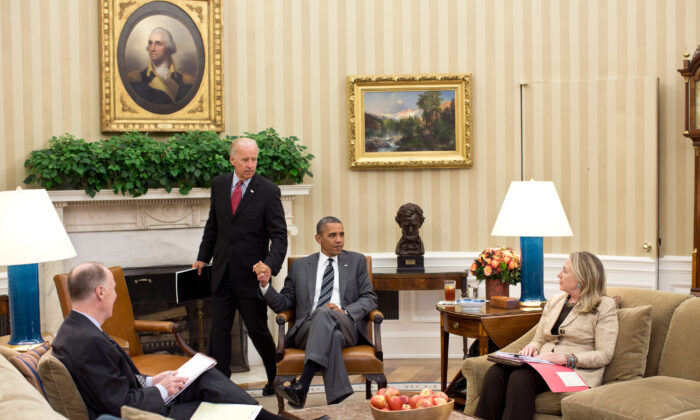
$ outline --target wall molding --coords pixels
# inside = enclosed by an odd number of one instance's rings
[[[439,353],[439,322],[435,308],[435,303],[440,297],[441,291],[401,291],[399,295],[400,312],[398,320],[385,320],[382,326],[383,345],[386,359],[409,358],[435,358]],[[690,286],[691,258],[683,256],[667,256],[658,260],[658,288],[656,278],[657,264],[651,259],[634,257],[600,256],[607,270],[609,285],[665,290],[680,293],[688,293]],[[479,252],[427,252],[425,256],[426,267],[441,267],[447,270],[465,270]],[[566,258],[563,254],[546,254],[544,259],[545,271],[545,294],[548,298],[557,291],[556,275]],[[396,267],[396,255],[392,253],[371,253],[374,267]],[[451,336],[449,355],[453,358],[462,358],[462,341],[456,336]],[[7,294],[7,271],[0,271],[0,294]],[[519,286],[512,286],[510,296],[520,296]],[[250,352],[250,364],[260,363],[259,358]],[[479,295],[484,296],[485,292],[482,284],[479,288]],[[468,281],[471,285],[475,284],[475,279],[470,275]]]
[[[440,331],[438,315],[434,303],[441,298],[442,291],[400,291],[399,296],[399,320],[386,320],[382,325],[382,339],[385,359],[420,358],[436,358],[440,350]],[[691,261],[690,257],[674,256],[662,257],[658,262],[651,258],[600,255],[606,270],[608,285],[666,290],[681,293],[688,293],[690,286]],[[448,270],[466,270],[479,253],[475,252],[428,252],[424,255],[426,267],[441,268]],[[544,254],[545,297],[549,297],[558,292],[558,281],[556,276],[568,256],[563,254]],[[392,253],[369,253],[372,257],[373,267],[391,268],[396,266],[396,255]],[[457,336],[451,335],[449,343],[449,358],[462,358],[462,340]],[[520,296],[520,286],[511,286],[510,296]],[[477,284],[475,278],[470,275],[468,279],[469,286]],[[479,296],[485,296],[484,284],[479,285]]]

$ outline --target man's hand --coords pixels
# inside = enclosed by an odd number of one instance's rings
[[[534,356],[532,357],[538,356],[538,351],[534,345],[528,344],[517,354],[528,356]]]
[[[205,262],[201,261],[195,261],[195,263],[193,263],[192,268],[197,268],[198,270],[198,275],[201,275],[202,271],[202,269],[206,264]]]
[[[336,304],[332,303],[329,303],[325,305],[326,308],[334,310],[342,314],[345,314],[345,312],[339,308]]]
[[[182,389],[187,382],[187,378],[183,377],[177,376],[175,371],[166,371],[157,375],[152,378],[152,385],[160,385],[164,387],[170,396],[176,393]]]
[[[259,261],[253,266],[253,270],[256,274],[257,278],[260,283],[261,287],[266,287],[268,284],[271,277],[271,272],[270,268],[266,264],[261,261]]]

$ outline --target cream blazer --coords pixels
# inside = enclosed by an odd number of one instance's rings
[[[618,320],[614,300],[610,297],[604,295],[596,310],[589,313],[577,313],[575,307],[566,317],[559,328],[559,335],[552,335],[551,331],[561,312],[566,300],[568,293],[562,293],[555,296],[547,302],[533,339],[530,344],[536,347],[540,353],[551,352],[562,354],[574,353],[578,360],[575,370],[589,387],[601,385],[605,367],[612,359],[616,344],[618,332]]]

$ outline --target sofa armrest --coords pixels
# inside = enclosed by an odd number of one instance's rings
[[[467,384],[467,388],[465,408],[464,412],[469,415],[473,415],[480,396],[483,384],[483,379],[487,370],[494,364],[486,360],[487,356],[472,357],[464,359],[462,366],[462,373],[466,380]],[[515,341],[501,349],[501,351],[510,352],[518,352],[527,344],[531,341],[536,331],[537,324],[533,328]]]
[[[462,373],[466,380],[467,384],[466,400],[464,412],[469,415],[473,415],[481,393],[484,377],[487,371],[494,363],[487,360],[487,355],[467,358],[463,360],[462,369]]]

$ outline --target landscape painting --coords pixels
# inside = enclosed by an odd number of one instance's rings
[[[456,141],[455,134],[455,90],[426,90],[418,91],[364,92],[365,115],[364,134],[366,152],[386,152],[405,151],[409,152],[454,150]]]
[[[471,99],[470,74],[448,75],[353,76],[348,76],[348,109],[349,165],[351,169],[456,167],[471,167]]]

